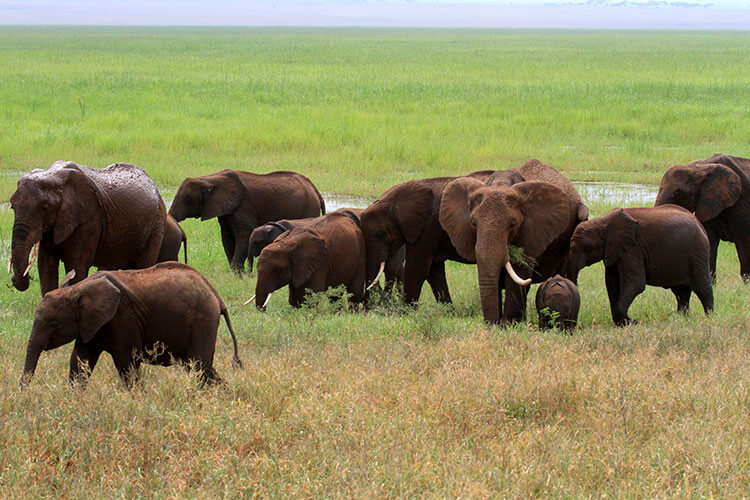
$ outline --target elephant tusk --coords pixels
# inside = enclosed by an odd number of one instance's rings
[[[371,283],[366,289],[366,290],[370,290],[378,281],[382,274],[383,274],[385,265],[385,261],[380,262],[380,267],[378,272],[376,276]]]
[[[7,269],[8,274],[12,273],[11,272],[12,264],[12,253],[10,253],[9,256],[8,264]]]
[[[507,261],[505,267],[506,270],[515,283],[521,286],[526,286],[530,284],[532,280],[530,279],[521,279],[517,274],[511,265],[510,261]]]
[[[244,301],[243,305],[247,305],[254,301],[256,297],[256,295],[255,293],[252,297],[245,302]]]
[[[23,276],[29,275],[28,274],[34,263],[37,257],[39,249],[40,243],[41,242],[37,242],[34,246],[31,253],[30,261],[23,274]]]
[[[262,304],[262,308],[265,308],[269,301],[270,301],[272,294],[273,293],[269,293],[263,305]]]

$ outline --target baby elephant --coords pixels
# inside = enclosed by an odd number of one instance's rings
[[[270,299],[272,292],[289,284],[289,303],[296,308],[302,304],[306,290],[318,292],[344,284],[353,301],[360,302],[364,299],[365,265],[365,246],[364,239],[358,224],[347,214],[334,212],[319,218],[307,225],[293,229],[281,235],[272,243],[262,250],[257,265],[257,274],[256,293],[246,304],[255,299],[258,309],[264,309]]]
[[[220,380],[212,365],[220,315],[224,316],[234,344],[234,363],[241,367],[235,336],[226,307],[218,293],[204,276],[191,267],[177,262],[166,262],[142,270],[101,271],[72,286],[65,286],[74,273],[69,273],[62,287],[47,293],[37,309],[27,349],[22,385],[28,382],[35,370],[41,351],[50,350],[75,340],[70,362],[69,380],[85,382],[103,351],[110,354],[121,378],[129,387],[136,379],[141,362],[166,366],[176,361],[193,362],[200,371],[202,382],[214,382]]]
[[[647,284],[671,289],[676,297],[679,310],[687,314],[691,290],[698,296],[707,315],[713,311],[713,294],[709,263],[710,255],[709,240],[703,227],[693,214],[681,207],[667,204],[659,207],[614,209],[604,215],[578,225],[571,239],[568,261],[568,276],[575,284],[579,270],[603,259],[605,267],[605,279],[613,321],[619,326],[637,322],[628,316],[628,309],[634,298],[644,290]]]
[[[539,316],[539,325],[540,329],[554,328],[569,331],[576,327],[580,304],[580,296],[576,285],[571,281],[558,275],[547,280],[538,288],[536,296],[536,305]]]
[[[317,218],[306,218],[304,219],[295,219],[287,220],[287,219],[271,222],[255,228],[250,235],[248,247],[248,257],[249,271],[252,272],[254,258],[258,257],[263,249],[274,241],[282,234],[294,228],[304,226]]]

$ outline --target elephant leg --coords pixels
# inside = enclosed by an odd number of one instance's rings
[[[116,369],[121,379],[128,389],[132,388],[139,380],[139,370],[142,360],[140,355],[133,355],[131,351],[127,351],[124,353],[116,353],[112,354],[113,361]]]
[[[293,287],[291,284],[288,286],[289,290],[289,303],[292,307],[297,308],[301,307],[304,300],[304,294],[305,290],[304,286],[302,287]]]
[[[706,314],[708,315],[713,312],[714,305],[713,288],[710,276],[706,274],[705,264],[704,262],[702,269],[700,268],[691,270],[692,275],[691,284],[692,291],[694,291],[700,300]]]
[[[231,268],[236,272],[240,273],[244,272],[244,266],[245,262],[248,258],[249,239],[250,233],[246,233],[243,231],[235,231],[235,243],[234,252],[231,261]]]
[[[605,282],[610,304],[611,314],[614,322],[617,323],[618,319],[616,308],[618,302],[620,286],[619,274],[615,266],[612,266],[605,269]]]
[[[741,273],[742,279],[746,284],[750,283],[750,237],[746,234],[743,239],[738,239],[736,243],[736,249],[740,263]]]
[[[709,239],[710,251],[709,261],[711,278],[713,283],[716,283],[716,268],[717,262],[718,248],[720,240],[716,231],[710,228],[705,228]]]
[[[221,233],[221,237],[224,250],[228,261],[231,265],[235,251],[235,239],[234,234],[232,228],[227,220],[223,217],[218,217]]]
[[[92,345],[92,343],[85,344],[78,338],[75,342],[74,347],[71,353],[69,373],[69,382],[73,385],[79,384],[83,386],[86,384],[91,373],[96,365],[102,351],[101,349]]]
[[[437,262],[433,262],[428,273],[427,280],[432,289],[435,299],[438,303],[451,304],[452,301],[448,287],[445,271],[445,261]]]
[[[687,314],[689,311],[689,304],[691,292],[691,288],[687,286],[676,286],[671,288],[671,290],[675,296],[677,301],[677,308],[680,313]]]
[[[421,294],[421,290],[424,282],[427,278],[432,261],[432,258],[427,259],[414,255],[414,252],[407,252],[404,273],[404,301],[408,304],[413,304],[418,302]]]
[[[43,296],[48,292],[54,289],[57,289],[59,285],[59,258],[50,249],[45,248],[46,244],[41,244],[40,246],[38,258],[39,278],[41,287],[41,292]]]
[[[633,319],[628,316],[628,309],[635,297],[644,291],[646,285],[645,274],[645,270],[642,265],[633,265],[627,266],[623,264],[617,264],[618,269],[620,286],[619,293],[615,306],[613,318],[617,326],[623,326],[629,324],[637,324],[637,320]],[[630,276],[630,278],[625,277]]]
[[[527,295],[529,290],[529,286],[520,286],[514,282],[509,276],[506,276],[505,287],[504,311],[502,316],[504,323],[516,323],[524,320],[526,316],[526,307]]]

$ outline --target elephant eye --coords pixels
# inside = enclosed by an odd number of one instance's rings
[[[475,218],[473,216],[470,220],[470,225],[474,228],[478,227],[477,226],[477,222]]]

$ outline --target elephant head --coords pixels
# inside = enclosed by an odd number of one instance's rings
[[[272,222],[256,228],[252,231],[249,240],[249,250],[248,255],[251,257],[258,257],[263,249],[277,239],[282,234],[291,229],[280,222]]]
[[[440,209],[440,222],[460,256],[468,260],[477,262],[481,300],[485,321],[495,323],[499,321],[500,278],[504,268],[510,277],[520,286],[528,285],[532,280],[521,280],[510,263],[509,245],[520,247],[529,258],[538,259],[553,242],[575,224],[576,203],[568,198],[561,189],[550,183],[538,181],[524,182],[509,187],[489,186],[475,179],[463,177],[450,182],[443,193]]]
[[[11,258],[13,271],[12,282],[17,289],[23,291],[29,287],[28,273],[34,261],[29,262],[29,254],[34,250],[34,258],[38,250],[38,244],[46,233],[50,236],[55,245],[59,245],[69,237],[78,226],[86,222],[92,214],[97,213],[95,188],[85,174],[79,170],[77,164],[70,162],[56,162],[47,170],[37,169],[23,176],[18,182],[17,188],[11,197],[11,207],[14,211]]]
[[[258,309],[264,310],[273,292],[287,285],[298,288],[307,282],[315,271],[319,269],[327,260],[328,254],[325,241],[314,232],[301,228],[290,230],[260,252],[257,267],[257,273],[256,292],[249,302],[255,299]]]
[[[498,170],[488,177],[485,183],[489,186],[501,186],[508,187],[525,181],[524,177],[519,173],[512,169],[506,170]]]
[[[169,212],[172,217],[179,222],[187,218],[198,218],[206,220],[216,217],[233,213],[241,204],[246,194],[246,188],[242,181],[234,171],[225,170],[216,174],[199,177],[187,178],[182,182],[176,194]]]
[[[740,198],[744,190],[750,189],[746,175],[734,163],[734,167],[718,164],[707,164],[700,162],[696,162],[686,165],[676,165],[669,168],[662,177],[656,200],[655,207],[669,203],[679,205],[695,213],[696,217],[703,223],[716,217],[724,210],[734,205]]]
[[[638,222],[621,208],[615,208],[604,215],[582,223],[577,226],[571,238],[569,253],[567,263],[567,278],[577,285],[577,277],[581,269],[602,260],[606,266],[610,266],[617,262],[630,248],[637,244],[640,232],[640,227]]]
[[[422,232],[429,218],[433,215],[434,193],[428,185],[419,181],[410,181],[391,188],[360,214],[361,227],[367,249],[366,266],[366,276],[369,283],[378,279],[390,257],[406,243],[414,243]]]
[[[74,276],[74,270],[67,275],[61,287],[46,294],[37,309],[27,349],[22,380],[22,386],[33,376],[41,352],[59,347],[78,338],[85,343],[90,342],[101,328],[113,318],[119,306],[121,295],[120,289],[112,283],[104,273],[98,273],[75,285],[65,286]]]

